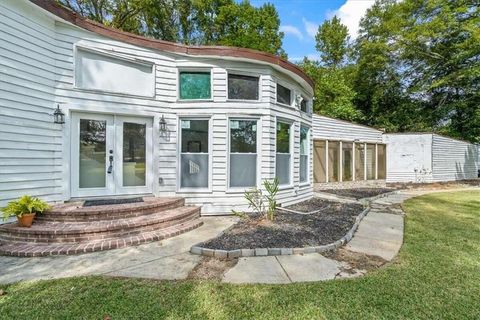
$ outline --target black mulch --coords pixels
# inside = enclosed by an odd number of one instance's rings
[[[220,236],[204,243],[204,247],[214,249],[232,250],[237,249],[260,248],[291,248],[323,245],[331,243],[342,238],[350,229],[353,225],[356,217],[363,211],[363,206],[355,203],[349,204],[344,204],[322,200],[317,202],[317,210],[322,208],[322,212],[311,214],[302,214],[290,213],[277,210],[275,221],[266,221],[263,216],[250,216],[246,219],[242,219],[230,229]]]
[[[350,189],[331,189],[319,190],[319,192],[331,193],[339,196],[351,198],[355,199],[359,199],[372,197],[386,193],[391,192],[397,190],[393,188],[352,188]]]

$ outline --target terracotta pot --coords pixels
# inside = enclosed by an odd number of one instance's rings
[[[31,227],[33,220],[35,216],[34,212],[33,214],[25,214],[20,217],[17,216],[18,223],[20,227]]]

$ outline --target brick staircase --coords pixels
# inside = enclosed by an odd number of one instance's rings
[[[184,198],[165,198],[145,197],[143,202],[134,203],[83,207],[83,202],[75,202],[58,205],[48,212],[37,216],[35,221],[31,228],[18,227],[16,222],[3,225],[0,225],[0,254],[13,256],[28,257],[77,254],[126,247],[169,238],[194,229],[204,224],[199,220],[200,208],[192,206],[184,206]]]

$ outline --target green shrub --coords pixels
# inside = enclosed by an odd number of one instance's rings
[[[13,201],[9,202],[6,207],[2,208],[4,221],[5,220],[12,216],[21,217],[26,214],[38,213],[42,213],[46,210],[50,209],[52,207],[42,200],[38,198],[32,197],[27,195],[23,195],[20,199]]]

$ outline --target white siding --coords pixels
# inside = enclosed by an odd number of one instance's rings
[[[373,128],[344,121],[314,114],[312,118],[313,128],[313,139],[325,139],[349,141],[358,140],[362,142],[373,142],[382,143],[382,132]]]
[[[478,146],[465,142],[433,134],[433,138],[432,153],[433,181],[447,181],[477,178],[479,166],[478,159]]]
[[[61,161],[62,155],[62,126],[53,124],[54,97],[55,69],[55,41],[54,21],[37,12],[24,2],[10,0],[0,2],[0,170],[0,206],[23,194],[39,196],[49,201],[57,201],[62,199]],[[18,14],[20,10],[28,13],[28,17]]]
[[[387,183],[402,182],[427,183],[433,181],[432,172],[432,134],[384,134],[384,141],[387,145]]]

